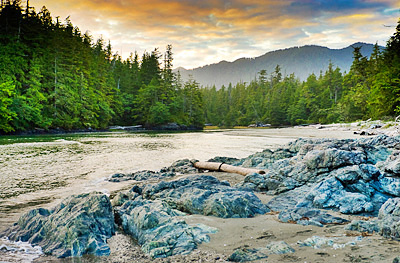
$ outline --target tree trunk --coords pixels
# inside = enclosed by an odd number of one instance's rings
[[[234,166],[222,163],[212,162],[196,162],[193,166],[199,169],[202,169],[214,171],[219,171],[231,173],[236,173],[245,176],[248,174],[253,173],[265,174],[265,171],[256,169]]]

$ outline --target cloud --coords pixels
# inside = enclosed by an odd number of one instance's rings
[[[334,1],[322,0],[305,0],[299,1],[285,0],[136,0],[30,0],[39,10],[41,5],[46,5],[53,15],[64,18],[70,15],[72,22],[84,32],[88,29],[96,39],[101,35],[106,39],[110,39],[115,51],[126,57],[136,49],[140,54],[146,50],[150,51],[157,47],[162,51],[167,44],[172,44],[174,51],[174,65],[190,68],[225,60],[231,61],[244,56],[249,57],[256,56],[275,49],[308,44],[317,44],[337,48],[360,41],[384,44],[395,29],[381,26],[396,24],[399,16],[400,4],[398,0],[338,0]]]

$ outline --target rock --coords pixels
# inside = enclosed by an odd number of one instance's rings
[[[215,233],[216,229],[201,225],[189,226],[181,217],[188,213],[193,213],[223,217],[249,217],[270,211],[253,193],[236,189],[230,186],[228,182],[221,182],[213,176],[194,175],[174,181],[162,181],[156,184],[150,184],[143,187],[135,186],[130,191],[117,193],[112,202],[115,207],[116,222],[123,227],[124,231],[136,239],[145,253],[152,257],[166,257],[177,254],[186,254],[196,248],[198,244],[209,241],[208,233]]]
[[[336,250],[337,249],[341,249],[349,245],[352,246],[356,245],[358,242],[362,241],[362,237],[361,236],[357,236],[353,241],[350,241],[346,243],[337,243],[333,242],[338,239],[336,238],[330,239],[330,238],[315,236],[313,236],[303,241],[299,241],[297,242],[300,247],[303,246],[307,246],[312,247],[315,249],[322,249],[327,247],[331,247]]]
[[[196,249],[198,244],[209,241],[208,233],[215,233],[217,229],[200,224],[192,226],[188,225],[185,221],[178,217],[185,214],[177,210],[172,209],[165,203],[158,200],[154,201],[146,200],[139,195],[135,195],[134,199],[124,202],[121,206],[116,208],[116,212],[118,215],[119,221],[126,233],[130,234],[133,238],[137,239],[138,243],[142,246],[142,250],[148,255],[154,258],[166,257],[178,254],[187,254]]]
[[[184,159],[176,161],[169,167],[163,168],[159,171],[162,173],[163,172],[169,172],[183,174],[187,174],[196,173],[198,172],[197,168],[194,167],[194,163],[198,162],[198,160],[194,159],[191,160],[187,159]]]
[[[278,219],[285,223],[295,223],[303,225],[314,225],[322,227],[323,225],[330,224],[341,224],[349,222],[348,220],[330,215],[330,214],[323,212],[317,209],[312,209],[302,207],[298,208],[290,209],[280,212]]]
[[[377,220],[366,221],[364,220],[354,220],[344,228],[347,230],[356,231],[364,233],[366,232],[369,233],[378,233],[380,232],[380,228],[378,223]]]
[[[266,247],[269,251],[269,254],[282,254],[293,253],[296,251],[285,242],[283,241],[274,241],[267,245]]]
[[[229,261],[238,262],[242,262],[253,261],[267,258],[271,254],[283,254],[292,253],[296,251],[291,247],[284,241],[274,241],[270,243],[265,247],[259,248],[252,248],[244,247],[236,249],[232,255],[228,259]]]
[[[391,238],[396,240],[400,240],[400,198],[392,198],[383,204],[379,211],[378,221],[380,229],[380,234],[387,238]]]
[[[156,179],[162,179],[172,177],[178,174],[185,174],[196,173],[198,170],[194,167],[193,163],[199,161],[197,160],[182,159],[184,160],[179,160],[174,162],[171,166],[162,168],[157,172],[146,170],[140,171],[133,173],[124,174],[120,173],[117,173],[109,177],[107,181],[114,182],[119,182],[126,181],[130,180],[141,181]]]
[[[113,207],[120,206],[127,201],[132,200],[141,195],[141,190],[141,189],[139,187],[135,186],[135,190],[133,187],[130,191],[124,191],[118,192],[115,196],[111,201],[111,203]],[[140,189],[139,191],[140,191],[139,193],[135,192],[136,187],[137,188]]]
[[[124,174],[118,173],[111,176],[108,180],[108,181],[113,182],[119,182],[131,180],[140,181],[142,181],[154,179],[159,179],[176,176],[176,174],[172,172],[157,172],[146,170],[142,170],[144,171],[139,171],[134,173],[128,174]]]
[[[217,156],[217,157],[212,158],[207,161],[210,162],[214,162],[223,163],[227,164],[232,165],[238,162],[239,161],[240,161],[239,159],[230,157],[221,157]]]
[[[330,170],[341,167],[351,165],[360,164],[366,162],[366,157],[363,152],[359,151],[349,151],[338,149],[332,148],[334,149],[318,150],[314,150],[309,152],[304,156],[303,161],[308,169],[313,170],[323,168],[327,168]]]
[[[110,250],[107,244],[107,239],[111,237],[115,232],[114,225],[114,218],[110,200],[106,195],[96,192],[88,194],[74,195],[64,200],[57,206],[51,210],[41,208],[32,210],[21,216],[17,223],[13,227],[1,235],[6,236],[13,241],[21,240],[42,247],[44,253],[53,255],[61,258],[66,257],[70,257],[81,256],[85,254],[92,254],[98,256],[109,255]]]
[[[351,222],[346,228],[348,230],[353,230],[361,232],[370,232],[368,233],[376,232],[384,237],[393,239],[400,240],[400,198],[391,198],[386,201],[379,210],[379,214],[377,219],[369,221],[365,221],[357,220]]]
[[[330,173],[337,169],[349,166],[360,166],[385,161],[396,149],[400,147],[400,137],[390,137],[382,135],[373,138],[354,140],[320,139],[299,139],[274,152],[269,150],[255,154],[241,160],[241,164],[251,167],[264,168],[269,170],[261,180],[253,175],[248,175],[243,184],[253,183],[247,186],[262,191],[269,191],[274,190],[277,194],[294,189],[308,183],[313,183],[318,182],[330,176]]]
[[[383,176],[385,177],[381,177],[377,183],[375,185],[376,189],[386,194],[388,194],[392,196],[396,196],[399,197],[400,195],[400,178],[389,176]]]
[[[203,175],[195,175],[181,179],[167,182],[163,181],[157,184],[149,185],[145,186],[143,190],[143,198],[154,200],[162,200],[169,204],[171,207],[187,213],[209,215],[226,218],[239,217],[252,217],[258,214],[263,214],[270,211],[268,207],[261,203],[260,199],[250,192],[239,190],[230,186],[228,182],[221,182],[214,177]]]
[[[161,125],[159,128],[159,129],[164,130],[171,130],[175,131],[184,129],[185,128],[181,128],[181,126],[176,123],[167,123],[169,124]]]
[[[260,191],[278,195],[268,203],[271,209],[278,211],[296,207],[301,207],[329,209],[334,209],[347,214],[377,215],[381,206],[390,198],[394,196],[400,196],[400,179],[397,175],[400,170],[400,136],[394,137],[380,135],[375,137],[356,140],[318,139],[299,139],[274,152],[269,150],[250,156],[240,161],[250,167],[267,167],[266,174],[250,174],[245,177],[242,183],[236,185],[239,189],[251,191]],[[310,192],[303,192],[302,187],[308,187]],[[279,152],[279,156],[274,156]]]
[[[334,244],[334,240],[328,238],[316,236],[311,236],[313,237],[308,238],[302,242],[303,241],[298,241],[299,246],[307,246],[312,247],[316,249],[318,249],[326,247],[332,247]]]
[[[400,240],[400,198],[391,198],[386,201],[379,210],[379,214],[377,219],[369,221],[355,220],[350,223],[346,228],[348,230],[352,230],[362,232],[366,232],[371,233],[376,232],[385,237],[397,240]]]
[[[390,161],[386,163],[385,171],[392,174],[396,175],[400,175],[400,156],[396,156],[399,157],[394,160],[390,160]]]
[[[246,167],[255,167],[261,169],[267,169],[269,168],[271,164],[275,163],[276,161],[288,158],[293,157],[293,153],[286,149],[281,148],[274,151],[269,150],[271,149],[266,149],[260,153],[256,153],[240,160],[232,165],[236,165]]]
[[[282,193],[272,198],[267,204],[268,207],[273,211],[277,211],[281,212],[286,210],[295,208],[299,202],[304,197],[309,193],[312,187],[307,185],[303,186],[295,189],[294,190]]]
[[[237,248],[233,253],[233,254],[228,257],[228,261],[237,262],[245,262],[257,260],[264,259],[268,257],[265,253],[261,252],[260,249],[242,248]]]
[[[347,214],[352,214],[364,212],[374,212],[374,206],[372,202],[371,197],[366,194],[359,193],[346,191],[344,187],[338,179],[332,177],[315,185],[305,197],[305,198],[296,205],[299,207],[314,207],[327,209],[328,208],[338,208],[340,212]]]

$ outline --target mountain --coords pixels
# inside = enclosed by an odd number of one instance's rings
[[[373,49],[374,44],[356,43],[342,49],[331,49],[326,47],[311,45],[296,47],[269,52],[261,56],[254,58],[242,58],[232,62],[222,61],[216,64],[213,64],[189,70],[182,68],[175,69],[175,72],[179,71],[184,81],[188,79],[190,75],[203,86],[210,86],[215,85],[218,89],[223,85],[227,86],[230,83],[235,84],[239,82],[249,82],[255,79],[259,71],[265,69],[268,75],[274,71],[276,64],[280,66],[282,75],[289,75],[292,73],[301,80],[306,80],[309,75],[313,73],[318,75],[322,69],[323,73],[328,67],[330,61],[341,69],[341,72],[348,72],[353,61],[353,47],[357,47],[361,46],[361,51],[363,55],[369,57]]]

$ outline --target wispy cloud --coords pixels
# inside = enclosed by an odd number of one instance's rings
[[[360,41],[383,44],[395,30],[382,25],[395,25],[400,15],[400,2],[396,0],[356,0],[352,1],[342,0],[331,1],[325,0],[305,0],[301,1],[279,0],[161,0],[39,0],[30,0],[37,10],[43,5],[47,6],[53,16],[70,17],[73,23],[83,31],[89,30],[96,39],[101,35],[105,40],[110,39],[115,51],[126,57],[136,49],[139,53],[159,47],[162,51],[167,44],[172,44],[175,58],[174,65],[190,68],[225,60],[231,61],[241,57],[253,57],[275,49],[308,44],[326,45],[333,48],[339,48]]]

